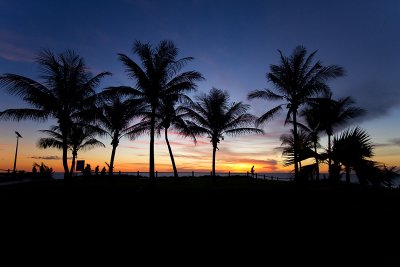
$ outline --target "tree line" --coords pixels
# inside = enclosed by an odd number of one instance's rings
[[[351,169],[355,171],[361,184],[388,185],[397,173],[395,168],[387,168],[371,160],[373,147],[367,132],[357,127],[346,131],[332,139],[334,132],[354,118],[363,115],[365,111],[355,106],[354,100],[348,97],[335,100],[327,81],[344,76],[345,70],[337,65],[324,66],[321,62],[315,59],[316,51],[309,54],[304,46],[297,46],[290,56],[285,56],[279,49],[280,61],[277,65],[272,64],[266,78],[273,85],[273,89],[255,90],[248,93],[248,100],[258,98],[270,101],[281,101],[279,105],[267,111],[258,118],[248,112],[250,106],[241,102],[231,102],[227,91],[215,88],[192,99],[187,94],[197,89],[197,83],[205,78],[197,71],[183,71],[184,67],[191,61],[192,57],[178,58],[178,50],[172,41],[163,40],[156,46],[138,41],[133,44],[132,51],[138,61],[124,54],[117,54],[126,74],[133,82],[132,86],[107,87],[96,93],[102,79],[112,73],[102,72],[93,76],[89,71],[82,57],[70,50],[56,55],[49,50],[42,50],[35,59],[40,68],[39,81],[21,75],[6,73],[0,76],[0,85],[12,94],[21,97],[29,106],[25,108],[3,110],[0,114],[0,119],[18,121],[27,119],[39,121],[55,119],[56,124],[41,132],[48,136],[39,139],[38,146],[42,148],[54,147],[62,150],[62,160],[65,180],[71,180],[78,151],[105,145],[97,139],[97,136],[109,136],[112,148],[109,164],[109,175],[112,180],[116,150],[122,137],[132,140],[145,133],[149,133],[149,179],[155,179],[154,141],[156,135],[163,133],[168,149],[175,178],[179,177],[167,131],[172,128],[185,137],[190,137],[195,143],[198,136],[208,137],[212,146],[212,175],[215,179],[215,161],[218,145],[225,135],[263,134],[262,126],[283,110],[287,110],[285,123],[292,126],[290,133],[281,136],[285,165],[294,165],[295,181],[319,180],[319,166],[327,161],[330,179],[339,180],[344,169],[348,181]],[[321,133],[328,135],[328,149],[319,153]],[[302,166],[302,160],[315,159],[313,164]],[[69,152],[72,156],[71,166],[67,163]]]

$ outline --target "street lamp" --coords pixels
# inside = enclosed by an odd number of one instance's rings
[[[17,158],[18,144],[18,139],[23,137],[16,131],[15,132],[17,136],[17,140],[16,147],[15,155],[14,164],[13,171],[14,175],[16,171],[16,162]]]

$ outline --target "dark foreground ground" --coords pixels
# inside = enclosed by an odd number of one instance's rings
[[[37,248],[40,240],[52,248],[66,245],[79,251],[100,245],[107,250],[121,246],[140,258],[142,249],[148,252],[172,251],[170,256],[191,253],[198,260],[224,255],[233,261],[245,255],[248,261],[258,259],[263,263],[268,263],[273,259],[279,262],[269,266],[293,266],[289,262],[328,266],[399,266],[399,237],[400,191],[396,189],[389,190],[366,188],[355,185],[337,184],[333,185],[326,182],[297,185],[291,182],[253,180],[243,177],[219,178],[214,186],[210,177],[194,178],[185,178],[178,182],[168,179],[158,180],[154,183],[144,180],[118,176],[114,186],[110,186],[106,179],[74,180],[69,186],[62,181],[46,181],[4,186],[0,186],[1,220],[2,233],[22,247]]]

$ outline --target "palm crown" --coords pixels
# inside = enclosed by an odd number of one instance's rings
[[[215,153],[221,140],[223,140],[224,135],[236,136],[237,135],[254,133],[258,134],[264,132],[261,130],[253,127],[256,117],[246,112],[250,107],[242,102],[234,103],[236,102],[230,103],[228,93],[219,89],[212,88],[209,94],[205,94],[198,97],[196,102],[192,102],[190,105],[183,108],[190,120],[190,126],[193,132],[199,135],[207,135],[213,147],[213,176],[215,176]]]
[[[194,71],[180,72],[185,65],[194,58],[188,57],[180,59],[176,59],[178,54],[178,50],[172,41],[161,41],[157,47],[153,48],[150,44],[146,44],[136,41],[133,47],[133,53],[138,55],[140,60],[140,65],[124,54],[119,54],[119,58],[125,66],[128,76],[136,80],[136,88],[125,88],[134,98],[138,98],[149,105],[151,110],[150,115],[150,158],[149,162],[150,168],[150,178],[154,178],[154,139],[156,119],[156,113],[161,104],[163,99],[167,97],[179,97],[182,93],[196,89],[195,82],[203,79],[202,75],[198,72]]]
[[[282,106],[286,106],[287,110],[286,122],[293,121],[293,127],[294,142],[298,144],[297,119],[298,108],[308,101],[309,98],[318,93],[323,92],[329,92],[330,89],[326,82],[330,79],[344,75],[344,71],[342,67],[335,65],[323,66],[321,61],[313,62],[315,55],[317,51],[312,52],[308,57],[306,48],[302,46],[296,47],[291,56],[287,57],[279,50],[280,58],[280,65],[270,65],[270,71],[267,75],[267,79],[275,86],[275,92],[269,89],[261,90],[256,90],[248,94],[248,99],[260,98],[268,100],[283,100],[285,102],[268,111],[258,118],[257,123],[265,123],[275,115],[283,110]],[[298,177],[298,156],[297,145],[294,145],[294,154],[295,177]]]
[[[15,120],[29,119],[41,121],[44,121],[50,118],[56,119],[63,141],[63,164],[66,178],[70,177],[67,160],[68,138],[69,130],[74,123],[80,121],[85,110],[92,109],[95,97],[95,92],[94,88],[98,85],[103,77],[111,74],[108,72],[102,72],[98,75],[92,76],[81,57],[69,50],[56,56],[50,50],[44,50],[37,56],[37,62],[40,67],[40,77],[42,83],[23,76],[12,74],[5,74],[0,77],[0,85],[4,85],[10,93],[19,96],[32,107],[28,108],[14,109],[7,109],[0,114],[0,118]]]

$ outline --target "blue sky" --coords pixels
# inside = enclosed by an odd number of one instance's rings
[[[112,85],[134,85],[125,74],[116,54],[123,53],[132,57],[131,48],[135,40],[157,44],[160,40],[167,39],[174,41],[179,50],[179,57],[192,56],[196,59],[187,65],[186,70],[196,70],[202,73],[207,80],[198,83],[198,92],[206,92],[212,87],[228,90],[232,101],[243,101],[252,105],[252,112],[259,115],[277,104],[255,100],[250,102],[246,100],[248,92],[255,89],[271,88],[265,77],[270,65],[278,63],[278,48],[285,54],[290,54],[297,45],[303,45],[310,51],[318,50],[317,57],[325,64],[338,64],[346,69],[347,75],[330,83],[334,98],[351,96],[369,113],[357,123],[369,132],[377,146],[376,153],[378,158],[400,166],[398,156],[399,152],[400,78],[399,72],[400,52],[400,1],[394,1],[248,1],[197,0],[189,1],[154,1],[136,0],[102,1],[75,0],[65,1],[15,1],[0,1],[0,73],[15,73],[37,79],[38,73],[34,58],[40,49],[47,48],[57,53],[72,49],[82,56],[93,72],[110,71],[114,76],[105,79],[99,89]],[[0,169],[7,168],[12,157],[15,140],[14,130],[18,130],[31,138],[21,157],[25,157],[28,163],[31,153],[42,157],[61,154],[56,151],[38,151],[34,148],[35,138],[39,137],[38,129],[45,129],[48,125],[29,122],[1,122]],[[279,164],[281,157],[273,149],[279,145],[279,135],[287,130],[279,118],[264,127],[268,135],[255,138],[240,137],[226,142],[239,143],[255,152],[245,156],[251,167],[251,162],[259,160],[269,164],[274,160]],[[24,105],[17,97],[9,95],[0,90],[0,110]],[[225,146],[230,153],[220,150],[221,158],[238,157],[238,151],[233,151],[231,146]],[[143,137],[143,162],[147,162],[147,137]],[[168,154],[160,147],[159,162]],[[84,151],[80,156],[88,158],[94,155]],[[132,142],[125,141],[122,146],[131,147]],[[105,159],[95,158],[100,163],[109,160],[107,155]],[[201,156],[203,147],[198,145],[196,149]],[[122,147],[121,153],[132,154],[131,150],[124,151]],[[125,160],[128,165],[130,159],[119,156]],[[110,148],[106,148],[103,154],[107,154]],[[211,149],[206,146],[204,153]],[[261,145],[256,142],[266,142]]]

